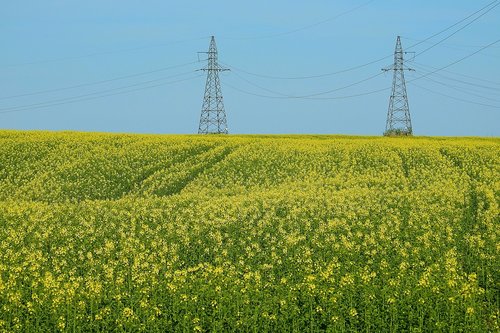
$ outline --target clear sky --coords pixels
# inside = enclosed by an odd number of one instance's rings
[[[479,18],[483,11],[424,43],[411,46],[455,24],[493,1],[447,0],[428,1],[400,0],[310,0],[195,1],[63,0],[2,0],[0,8],[0,128],[150,133],[197,133],[205,82],[202,72],[194,71],[204,66],[196,52],[208,50],[210,34],[216,36],[220,61],[234,69],[221,75],[222,85],[230,133],[317,133],[378,135],[384,131],[390,90],[349,98],[340,98],[388,88],[392,82],[392,74],[382,74],[359,84],[353,84],[381,73],[381,68],[391,65],[397,35],[401,35],[404,50],[416,52],[407,54],[407,65],[417,71],[405,73],[408,80],[428,75],[408,84],[407,88],[414,131],[415,135],[478,136],[500,136],[500,42],[442,71],[432,72],[463,58],[500,39],[500,5]],[[384,60],[347,72],[307,79],[288,79],[294,77],[323,75],[366,64],[387,56]],[[284,95],[293,96],[315,95],[315,99],[276,98]],[[418,54],[451,34],[455,34],[426,52]],[[331,90],[335,92],[316,95]]]

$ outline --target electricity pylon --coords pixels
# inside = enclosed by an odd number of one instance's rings
[[[404,74],[404,70],[413,70],[404,66],[404,54],[401,43],[400,36],[397,36],[397,39],[394,56],[394,63],[391,67],[383,69],[383,71],[394,71],[393,77],[392,92],[390,98],[387,116],[385,135],[412,135],[413,132],[410,115],[408,99]]]
[[[218,55],[214,36],[212,36],[208,52],[202,52],[208,54],[208,63],[206,67],[200,70],[207,71],[207,76],[204,97],[199,125],[198,134],[228,134],[227,122],[219,76],[219,72],[230,70],[221,67],[218,63]]]

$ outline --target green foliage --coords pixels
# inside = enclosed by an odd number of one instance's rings
[[[388,137],[399,136],[413,136],[411,128],[409,131],[404,129],[391,129],[384,132],[384,136],[390,136]]]

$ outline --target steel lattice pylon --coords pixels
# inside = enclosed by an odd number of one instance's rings
[[[206,52],[208,56],[208,66],[200,70],[206,71],[207,75],[205,91],[200,120],[198,134],[228,134],[227,121],[224,107],[220,81],[219,76],[219,72],[228,70],[219,66],[217,50],[214,36],[212,36],[208,52]]]
[[[404,54],[401,43],[400,36],[398,36],[394,56],[394,64],[390,67],[382,70],[387,71],[394,71],[392,89],[392,93],[390,98],[387,116],[385,135],[412,135],[412,129],[406,85],[404,75],[404,70],[413,70],[405,67],[404,62]]]

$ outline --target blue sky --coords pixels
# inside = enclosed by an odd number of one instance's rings
[[[277,96],[274,92],[286,95],[301,96],[342,88],[380,73],[382,68],[391,64],[397,34],[402,36],[403,48],[417,53],[408,55],[408,66],[417,70],[407,74],[407,79],[416,78],[467,56],[500,38],[500,5],[448,39],[420,55],[418,53],[461,28],[475,17],[414,48],[410,46],[456,23],[492,1],[412,1],[408,0],[310,1],[189,1],[121,1],[85,0],[9,1],[3,0],[0,13],[0,128],[150,133],[197,133],[205,80],[202,72],[195,72],[205,64],[198,61],[197,51],[207,51],[210,35],[215,35],[221,62],[232,67],[233,71],[222,73],[221,78],[230,133],[321,133],[379,135],[384,131],[390,90],[352,98],[339,98],[391,87],[392,74],[382,74],[360,84],[318,96],[323,99],[287,99],[259,97],[254,95]],[[416,135],[477,136],[500,136],[500,42],[442,71],[407,84],[414,132]],[[348,72],[311,79],[274,79],[257,76],[286,77],[314,76],[340,71],[386,57],[387,59]],[[347,14],[336,16],[357,7]]]

